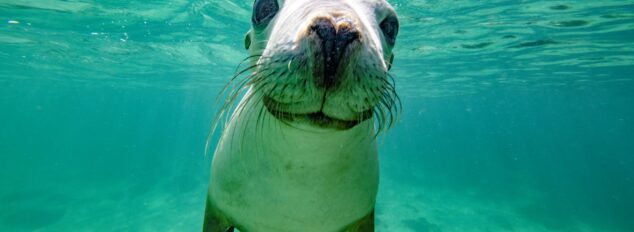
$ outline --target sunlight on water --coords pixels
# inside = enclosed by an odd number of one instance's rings
[[[395,51],[396,59],[392,70],[404,107],[399,124],[380,140],[381,184],[377,207],[377,231],[634,231],[634,142],[634,1],[477,1],[401,0],[391,2],[399,14],[401,28]],[[245,56],[243,40],[250,23],[252,1],[207,0],[203,1],[99,1],[18,0],[0,2],[0,206],[0,231],[200,231],[211,158],[202,154],[210,122],[217,109],[215,97]]]

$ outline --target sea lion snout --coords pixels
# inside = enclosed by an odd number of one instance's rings
[[[323,60],[323,75],[316,75],[316,85],[326,88],[333,87],[338,82],[335,80],[338,67],[343,55],[345,55],[347,46],[355,41],[359,41],[360,34],[351,20],[344,17],[333,18],[325,17],[316,17],[313,21],[309,29],[310,33],[315,34],[314,38],[316,43],[321,47],[320,51],[316,51],[316,56],[320,56]]]

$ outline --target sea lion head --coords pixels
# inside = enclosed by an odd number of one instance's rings
[[[255,0],[253,5],[252,26],[245,39],[245,46],[251,55],[252,72],[247,83],[255,93],[253,100],[261,101],[268,112],[280,120],[295,123],[306,123],[316,127],[342,129],[349,129],[375,115],[379,122],[379,127],[387,123],[391,124],[400,103],[388,72],[393,59],[392,53],[399,27],[397,16],[393,8],[385,0]]]

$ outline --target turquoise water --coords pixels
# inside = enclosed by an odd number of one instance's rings
[[[634,1],[421,1],[391,1],[400,16],[401,28],[395,51],[396,59],[392,70],[404,107],[399,124],[380,138],[381,183],[377,206],[377,231],[634,231],[634,35]],[[4,0],[0,4],[0,231],[200,231],[211,158],[203,153],[210,122],[218,108],[214,99],[245,55],[242,38],[249,26],[251,1],[208,0],[204,1],[108,1]]]

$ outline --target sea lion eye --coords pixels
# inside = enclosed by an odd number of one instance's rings
[[[272,18],[273,18],[279,9],[278,5],[277,0],[255,0],[253,7],[252,23],[255,25],[260,25],[267,22]]]
[[[395,43],[397,34],[398,34],[399,25],[398,20],[395,15],[391,15],[386,18],[380,23],[380,27],[383,32],[383,33],[388,44],[393,46]]]

